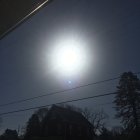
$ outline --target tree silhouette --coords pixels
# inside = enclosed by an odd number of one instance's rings
[[[121,77],[119,83],[117,94],[115,97],[114,103],[116,104],[116,107],[115,107],[117,111],[116,117],[122,119],[121,121],[126,129],[129,131],[127,132],[137,132],[137,134],[138,134],[140,126],[139,122],[140,120],[140,81],[137,77],[136,75],[135,75],[131,72],[126,72],[121,75]]]
[[[18,134],[16,130],[6,129],[4,133],[1,135],[0,140],[18,140]]]
[[[101,133],[99,137],[99,140],[112,140],[113,136],[112,138],[111,130],[110,132],[107,128],[103,127],[101,130]]]
[[[106,113],[102,110],[94,111],[92,111],[87,108],[86,108],[82,110],[82,113],[85,118],[90,122],[91,122],[91,123],[93,126],[93,130],[94,134],[101,133],[103,127],[104,129],[105,125],[105,121],[108,117]]]
[[[30,139],[28,138],[36,137],[40,136],[40,124],[38,116],[35,114],[33,114],[29,120],[27,124],[25,136],[25,139]]]
[[[34,115],[35,113],[38,117],[41,124],[44,118],[45,118],[49,110],[48,108],[41,108],[34,113]]]

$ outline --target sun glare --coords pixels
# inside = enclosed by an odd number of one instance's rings
[[[71,75],[75,74],[81,71],[85,64],[85,61],[86,57],[85,52],[82,46],[83,45],[78,42],[74,40],[67,40],[69,41],[64,41],[59,43],[55,49],[54,53],[53,54],[53,65],[55,65],[56,70],[64,74]]]

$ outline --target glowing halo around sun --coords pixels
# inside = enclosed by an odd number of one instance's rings
[[[56,70],[60,73],[64,75],[69,75],[67,76],[72,75],[79,74],[85,66],[87,60],[86,59],[86,52],[84,48],[80,42],[73,39],[67,39],[69,40],[65,40],[58,42],[58,43],[54,49],[52,55],[52,63],[55,68],[55,70]]]

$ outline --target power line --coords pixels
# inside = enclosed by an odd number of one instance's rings
[[[108,79],[95,82],[90,83],[83,85],[68,89],[61,90],[48,93],[49,94],[44,94],[37,96],[36,96],[29,98],[18,100],[11,102],[3,104],[0,104],[0,107],[2,107],[15,104],[24,102],[33,100],[44,97],[53,95],[66,92],[71,91],[76,89],[80,89],[81,88],[90,86],[103,83],[111,81],[116,80],[120,78],[120,76],[116,77]],[[136,75],[140,74],[140,72],[137,72],[133,74],[138,74]]]
[[[108,79],[100,81],[87,84],[83,85],[68,89],[61,90],[53,92],[47,93],[49,94],[44,94],[37,96],[36,96],[29,98],[19,100],[7,103],[3,104],[0,104],[0,107],[6,106],[10,105],[24,102],[32,100],[39,98],[46,97],[44,96],[49,96],[57,94],[66,92],[77,89],[90,86],[93,85],[102,83],[107,82],[118,79],[121,77],[116,77],[114,78]]]
[[[87,97],[81,98],[70,100],[59,102],[55,103],[56,105],[61,104],[69,103],[79,101],[90,99],[102,97],[116,94],[118,92],[111,92],[113,93],[109,93],[97,95]],[[50,104],[46,105],[40,106],[28,108],[17,110],[7,112],[1,113],[0,112],[0,116],[10,114],[21,112],[32,110],[40,108],[42,108],[54,105],[55,104]]]

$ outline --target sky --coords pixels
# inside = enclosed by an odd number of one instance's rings
[[[0,104],[8,103],[12,101],[28,98],[56,91],[86,84],[120,76],[124,72],[130,71],[135,72],[140,72],[140,46],[140,5],[140,1],[136,0],[92,0],[54,0],[51,4],[45,7],[13,31],[0,41]],[[73,77],[60,74],[52,67],[50,58],[51,52],[60,40],[65,40],[69,38],[73,38],[81,42],[81,46],[84,45],[88,57],[86,69]],[[55,95],[45,97],[31,101],[8,106],[0,107],[0,113],[26,108],[49,104],[54,104],[58,102],[79,98],[113,92],[116,91],[116,87],[118,84],[118,80],[112,81],[87,87]],[[119,125],[118,121],[114,119],[115,110],[113,104],[107,104],[112,102],[114,98],[113,96],[108,96],[99,98],[75,102],[71,103],[82,108],[87,107],[93,110],[98,110],[103,109],[109,116],[107,123],[108,126],[112,126]],[[1,131],[2,132],[7,128],[16,129],[25,125],[31,115],[35,111],[29,111],[25,112],[17,113],[2,116]]]

